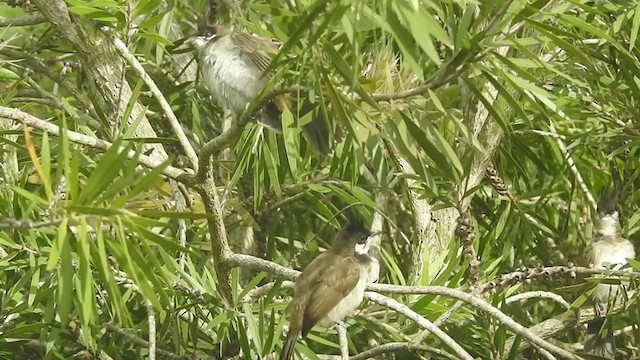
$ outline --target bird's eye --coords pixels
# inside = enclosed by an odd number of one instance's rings
[[[360,242],[365,242],[367,240],[368,236],[366,235],[361,235],[360,238]]]

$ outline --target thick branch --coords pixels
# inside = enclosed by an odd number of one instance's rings
[[[33,2],[48,21],[52,23],[60,35],[72,44],[82,64],[82,68],[88,76],[89,83],[101,96],[110,110],[109,118],[114,125],[123,119],[129,100],[132,96],[132,91],[124,76],[124,65],[115,49],[103,33],[98,30],[94,21],[78,16],[70,16],[66,3],[62,0],[33,0]],[[129,117],[126,121],[128,125],[135,119],[142,119],[134,132],[135,137],[152,138],[158,137],[145,116],[145,109],[137,101],[131,110]],[[162,145],[155,143],[147,143],[142,145],[145,151],[151,151],[150,156],[155,160],[161,161],[167,159],[168,157]]]
[[[382,124],[376,125],[381,134],[384,145],[387,152],[394,164],[397,171],[408,176],[403,176],[411,210],[413,217],[413,225],[416,231],[417,241],[412,247],[411,265],[410,272],[410,283],[416,283],[423,271],[425,261],[432,262],[444,249],[439,241],[435,242],[429,240],[426,236],[425,231],[431,220],[432,213],[431,206],[426,199],[421,197],[414,189],[419,181],[415,179],[415,171],[412,167],[400,154],[396,146],[386,135],[384,128]],[[434,236],[431,240],[438,240]],[[426,256],[427,250],[429,254]]]
[[[204,183],[197,188],[205,205],[206,212],[212,214],[214,218],[208,218],[208,228],[211,239],[212,255],[220,292],[225,299],[230,302],[232,302],[231,277],[229,261],[232,257],[233,253],[229,246],[222,207],[220,202],[216,185],[211,171],[207,171]]]

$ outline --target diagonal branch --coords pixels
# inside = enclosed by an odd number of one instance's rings
[[[584,194],[588,201],[593,211],[597,211],[597,204],[593,196],[589,190],[570,153],[568,149],[562,140],[558,135],[557,131],[552,123],[549,124],[549,129],[551,133],[556,135],[554,139],[558,147],[562,153],[580,188]]]
[[[58,126],[50,122],[38,118],[32,115],[16,109],[0,106],[0,117],[14,120],[28,126],[39,129],[55,136],[59,136],[62,129]],[[66,130],[66,135],[70,141],[80,144],[88,146],[101,151],[106,151],[114,145],[112,143],[90,136],[75,132],[70,130]],[[162,162],[146,155],[139,155],[138,162],[143,165],[151,169],[161,166]],[[162,173],[167,176],[173,179],[178,179],[186,173],[178,168],[170,166],[166,166]],[[130,160],[136,156],[136,151],[130,150],[126,155]]]
[[[459,358],[472,360],[474,358],[469,354],[454,340],[450,336],[440,329],[432,324],[432,323],[412,310],[407,306],[393,299],[374,292],[365,292],[365,298],[386,307],[394,310],[406,316],[410,319],[415,322],[421,327],[430,331],[457,354]]]
[[[101,29],[105,32],[112,42],[115,47],[123,58],[129,62],[129,63],[147,85],[159,104],[184,150],[187,157],[197,172],[198,166],[198,158],[192,146],[183,130],[181,125],[166,99],[151,77],[146,72],[141,64],[129,50],[126,44],[115,35],[112,30],[104,25]]]

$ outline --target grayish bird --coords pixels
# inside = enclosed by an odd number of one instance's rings
[[[265,71],[269,65],[273,56],[278,53],[278,45],[269,39],[252,35],[236,30],[232,30],[217,25],[208,26],[201,30],[202,34],[190,38],[185,42],[191,44],[197,49],[200,68],[205,82],[217,102],[232,111],[236,116],[240,115],[256,96],[262,91],[269,81],[270,77]],[[263,107],[257,119],[258,123],[277,132],[282,132],[281,114],[287,107],[296,117],[296,113],[301,117],[310,112],[314,112],[314,106],[307,100],[302,102],[299,114],[296,108],[296,102],[290,94],[284,94],[276,97]],[[329,136],[329,129],[323,118],[317,114],[312,114],[312,120],[303,126],[303,134],[313,149],[323,155],[327,155],[330,151]]]
[[[341,229],[335,237],[331,248],[317,256],[304,270],[297,280],[295,285],[289,329],[279,360],[288,360],[292,358],[295,344],[300,333],[305,337],[313,327],[317,324],[327,327],[340,323],[359,306],[363,299],[366,285],[377,280],[379,273],[379,263],[374,253],[375,247],[371,247],[373,234],[360,223],[356,221]]]
[[[595,235],[585,250],[584,261],[586,266],[597,268],[613,267],[618,269],[627,263],[627,259],[636,257],[633,244],[619,234],[620,228],[619,215],[615,208],[615,194],[610,190],[606,189],[602,192],[598,207],[598,217],[595,229]],[[613,303],[614,300],[620,300],[620,285],[599,283],[591,294],[591,300],[597,312],[601,317],[588,323],[584,346],[584,352],[602,357],[613,359],[615,355],[615,346],[612,329],[610,327],[602,329],[604,322],[603,313],[606,304]]]

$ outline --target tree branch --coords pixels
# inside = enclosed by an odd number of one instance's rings
[[[181,145],[187,157],[196,171],[198,168],[198,157],[185,134],[182,127],[166,99],[155,83],[146,72],[141,64],[129,50],[126,44],[115,35],[112,30],[103,25],[102,31],[106,33],[115,47],[123,58],[129,62],[129,63],[147,85],[153,95],[156,99],[169,122]]]
[[[425,294],[429,294],[445,296],[455,298],[473,306],[478,309],[487,313],[500,322],[516,334],[522,337],[541,348],[546,350],[555,355],[568,359],[580,359],[579,357],[542,339],[535,333],[529,330],[515,321],[498,309],[494,307],[481,298],[463,292],[458,290],[440,286],[418,287],[401,287],[393,285],[372,284],[369,289],[380,292],[384,292],[391,289],[395,293],[410,293],[419,289],[424,291]]]
[[[474,358],[469,354],[456,342],[447,334],[437,327],[436,327],[429,321],[412,310],[407,306],[393,299],[374,292],[365,292],[365,298],[395,311],[405,316],[415,322],[421,327],[430,331],[437,337],[447,346],[452,349],[459,358],[471,360]]]
[[[346,325],[344,323],[340,323],[336,325],[339,341],[341,356],[341,360],[349,360],[349,356],[348,341]]]
[[[350,360],[363,360],[371,358],[377,358],[381,355],[386,353],[402,351],[418,351],[431,353],[441,357],[453,360],[457,360],[458,358],[447,352],[440,349],[428,346],[411,343],[401,342],[394,342],[390,343],[387,343],[360,353],[350,358]]]
[[[38,118],[32,115],[16,109],[0,106],[0,117],[14,120],[28,126],[39,129],[55,136],[59,136],[61,128],[50,122]],[[101,151],[106,151],[114,145],[111,143],[94,137],[78,133],[70,130],[66,130],[66,134],[70,141],[80,144],[88,146]],[[146,155],[139,155],[138,160],[139,163],[151,169],[160,166],[162,162]],[[170,178],[175,179],[181,178],[186,172],[171,166],[166,166],[162,173]],[[136,155],[136,151],[130,150],[127,154],[128,159],[133,159]]]
[[[135,335],[130,333],[123,329],[113,324],[107,324],[105,327],[106,330],[117,334],[121,336],[130,342],[140,346],[146,347],[150,346],[149,342]],[[188,360],[192,357],[185,355],[177,355],[168,351],[161,349],[157,349],[158,354],[171,359],[182,360]]]
[[[443,249],[439,242],[430,242],[425,233],[428,225],[431,221],[432,212],[431,207],[427,200],[421,197],[418,193],[413,190],[418,182],[415,178],[415,171],[412,167],[400,154],[396,146],[386,134],[384,127],[381,123],[377,123],[376,125],[381,134],[382,141],[386,150],[394,164],[397,171],[408,176],[401,176],[404,181],[413,219],[413,223],[418,241],[412,247],[412,252],[409,279],[410,283],[417,283],[423,271],[425,261],[431,262]],[[428,257],[424,255],[429,250]]]
[[[544,298],[552,300],[562,305],[566,309],[570,309],[571,305],[559,295],[557,294],[545,291],[530,291],[510,296],[505,300],[505,304],[510,304],[515,302],[524,301],[531,299],[542,299]]]
[[[89,79],[89,86],[99,93],[110,111],[109,118],[112,123],[125,119],[128,125],[135,119],[141,119],[134,132],[134,136],[144,138],[156,138],[156,134],[146,117],[146,111],[138,101],[134,104],[127,119],[123,118],[127,108],[127,104],[132,95],[132,91],[124,76],[124,64],[113,46],[103,33],[99,31],[94,21],[78,16],[71,17],[66,4],[63,0],[32,0],[46,19],[53,24],[59,34],[73,46]],[[160,143],[146,143],[141,146],[146,151],[151,151],[150,155],[154,160],[161,162],[169,157]]]
[[[0,17],[0,27],[7,27],[26,26],[39,24],[47,21],[45,17],[39,14],[34,15],[26,16],[18,18],[14,18]]]
[[[92,118],[97,119],[98,117],[90,100],[72,83],[63,77],[49,66],[40,60],[24,52],[6,47],[0,49],[0,54],[15,59],[24,59],[30,68],[39,73],[43,74],[59,85],[67,91],[82,105],[83,109],[87,110]]]
[[[580,188],[587,199],[594,213],[597,209],[597,204],[593,196],[589,190],[574,161],[569,151],[563,142],[559,137],[554,137],[555,142],[562,153],[564,157]],[[550,132],[554,134],[558,135],[556,130],[552,122],[550,122],[549,127]]]

